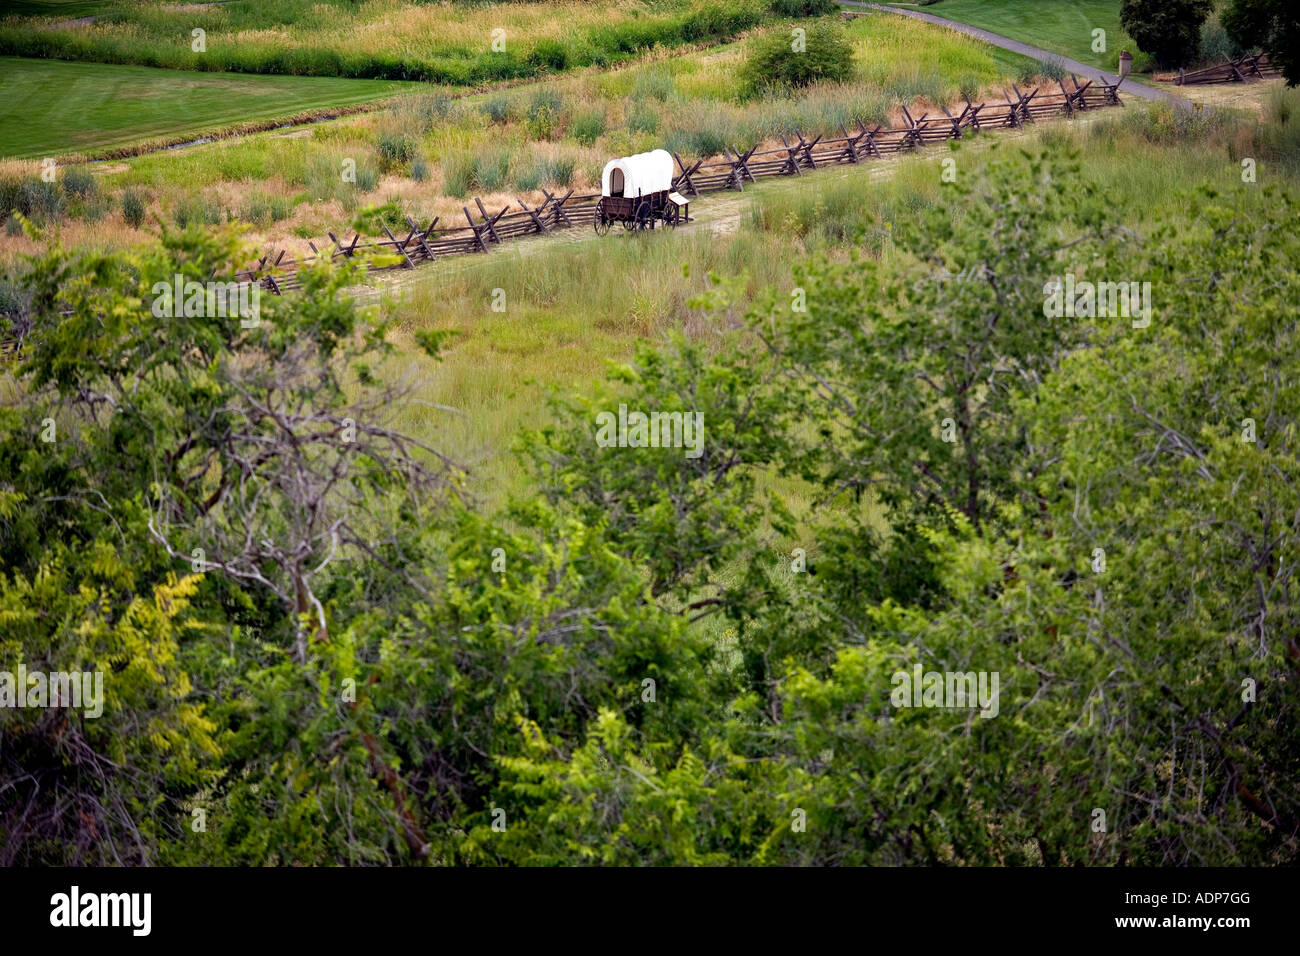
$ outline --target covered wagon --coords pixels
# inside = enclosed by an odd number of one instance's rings
[[[688,201],[673,190],[673,157],[665,149],[656,150],[613,160],[606,164],[602,174],[602,196],[597,205],[594,216],[594,228],[598,234],[605,234],[614,223],[620,223],[628,230],[653,229],[656,221],[672,226],[688,220]]]

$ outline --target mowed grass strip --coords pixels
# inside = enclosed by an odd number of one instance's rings
[[[899,5],[974,26],[1113,72],[1118,70],[1118,56],[1121,49],[1127,49],[1135,56],[1134,69],[1141,69],[1146,57],[1137,48],[1134,42],[1120,27],[1119,0],[939,0],[939,2],[919,8],[912,4]],[[1093,52],[1093,29],[1105,30],[1105,52]]]
[[[183,72],[144,67],[0,57],[0,86],[5,95],[0,100],[0,158],[37,158],[73,154],[88,154],[141,141],[216,131],[224,127],[380,100],[415,84],[387,81]]]

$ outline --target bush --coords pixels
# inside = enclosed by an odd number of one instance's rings
[[[853,75],[853,51],[842,27],[830,21],[820,21],[808,27],[802,46],[786,32],[778,30],[750,41],[749,55],[741,71],[742,83],[751,95],[757,95],[776,87],[803,87],[819,81],[845,81]]]
[[[780,16],[797,17],[821,16],[835,12],[839,6],[836,0],[772,0],[771,7],[772,11]]]
[[[1122,0],[1120,7],[1120,25],[1143,51],[1153,56],[1161,66],[1173,68],[1186,64],[1197,57],[1202,25],[1214,6],[1212,0]]]
[[[379,236],[385,226],[391,230],[399,228],[406,224],[404,211],[398,201],[392,200],[383,204],[364,208],[354,216],[351,225],[354,230],[363,234]]]
[[[527,111],[528,128],[531,138],[539,140],[549,140],[555,137],[559,131],[564,100],[554,90],[542,89],[535,93],[530,102]]]
[[[443,189],[447,195],[460,198],[467,196],[473,179],[474,169],[474,161],[472,157],[465,153],[458,152],[444,155],[441,161],[444,179]]]
[[[139,229],[143,224],[145,216],[145,203],[141,194],[133,188],[129,187],[123,192],[122,201],[123,218],[129,227]]]
[[[423,182],[429,178],[430,172],[428,165],[425,159],[420,156],[416,156],[411,165],[411,177],[414,181]]]
[[[653,69],[640,73],[635,79],[631,93],[633,100],[653,99],[662,102],[668,99],[675,91],[675,85],[671,75],[667,71],[660,69]]]
[[[603,108],[598,107],[580,112],[570,123],[570,133],[579,144],[590,146],[606,131],[606,115]]]
[[[532,51],[528,56],[528,62],[534,66],[559,71],[565,70],[569,62],[569,56],[567,48],[561,42],[551,39],[543,39],[537,43]]]
[[[503,124],[508,121],[510,113],[509,99],[503,93],[485,101],[482,106],[483,111],[493,123]]]
[[[530,162],[522,165],[514,171],[512,178],[516,188],[525,191],[531,191],[537,189],[542,183],[546,181],[549,173],[549,164],[545,159],[535,158]]]
[[[500,191],[507,184],[511,156],[509,150],[499,149],[478,155],[475,159],[473,167],[473,185],[486,192]]]
[[[1244,51],[1230,36],[1217,15],[1213,15],[1201,26],[1200,41],[1200,59],[1207,64],[1215,64],[1241,56]]]
[[[290,203],[286,197],[261,192],[251,194],[247,199],[238,217],[244,221],[263,225],[281,221],[287,218],[291,210]]]
[[[208,198],[191,197],[178,204],[173,213],[174,220],[179,227],[183,229],[191,225],[216,225],[222,221],[222,211],[220,205]]]
[[[380,173],[376,166],[368,162],[361,162],[356,169],[356,189],[362,192],[369,192],[377,187]]]
[[[575,167],[575,160],[570,155],[556,158],[549,163],[549,182],[559,186],[568,186],[572,184]]]
[[[19,185],[13,207],[38,225],[56,221],[63,216],[65,209],[65,194],[58,183],[50,183],[38,178],[24,178]]]
[[[377,145],[381,162],[384,168],[389,171],[409,163],[415,158],[417,148],[415,140],[404,132],[391,130],[387,130],[380,133]]]
[[[394,105],[390,111],[403,128],[413,130],[420,134],[427,133],[450,114],[452,102],[447,96],[439,93],[414,95],[404,98]]]
[[[1058,56],[1052,56],[1041,62],[1040,75],[1048,79],[1055,81],[1062,81],[1067,72],[1062,58]]]
[[[94,177],[89,170],[81,167],[71,167],[64,173],[63,186],[66,192],[81,199],[90,199],[98,194],[98,184]]]
[[[628,130],[635,133],[654,133],[658,131],[660,122],[660,115],[652,106],[642,103],[633,103],[628,111],[625,124]]]

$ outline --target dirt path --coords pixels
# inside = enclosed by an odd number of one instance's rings
[[[717,191],[692,199],[692,222],[680,228],[727,238],[745,228],[744,220],[752,203],[778,189],[799,189],[809,178],[820,183],[846,177],[875,183],[891,176],[904,157],[932,154],[939,158],[944,152],[933,150],[896,154],[855,165],[838,165],[804,173],[802,177],[765,177],[757,184],[746,184],[744,191]],[[625,235],[617,228],[605,237],[597,236],[588,220],[569,228],[511,241],[485,253],[461,255],[418,266],[412,270],[392,270],[372,274],[365,285],[353,291],[363,300],[401,293],[406,288],[428,281],[438,282],[476,268],[490,257],[512,256],[521,263],[557,243],[583,244],[595,242],[655,241],[655,233],[638,236]],[[969,141],[967,148],[981,151],[1001,142],[1013,141],[1032,134],[1035,128],[1058,124],[1070,129],[1082,129],[1110,114],[1104,110],[1090,110],[1071,119],[1061,116],[1016,129],[1003,130]]]
[[[1108,84],[1121,82],[1117,76],[1041,48],[1036,47],[978,28],[917,10],[903,9],[855,0],[839,0],[841,6],[857,9],[868,9],[910,17],[955,30],[997,47],[1043,62],[1062,62],[1066,69],[1080,76]],[[1185,109],[1191,109],[1190,101],[1166,91],[1146,86],[1136,81],[1130,81],[1124,91],[1146,100],[1164,102]]]

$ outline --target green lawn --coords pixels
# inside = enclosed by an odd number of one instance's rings
[[[3,0],[0,4],[0,17],[11,16],[39,16],[76,18],[105,12],[119,5],[115,0]]]
[[[188,72],[130,66],[0,57],[0,157],[37,158],[72,153],[90,153],[142,141],[199,133],[246,122],[262,121],[308,111],[378,100],[412,84],[387,81]]]
[[[1145,59],[1129,36],[1121,30],[1119,22],[1119,0],[942,0],[922,8],[908,3],[900,5],[974,26],[1069,57],[1089,65],[1114,72],[1118,70],[1118,55],[1121,49],[1128,49],[1135,57],[1134,68],[1138,70]],[[1105,30],[1105,53],[1093,53],[1093,32],[1096,27]]]

